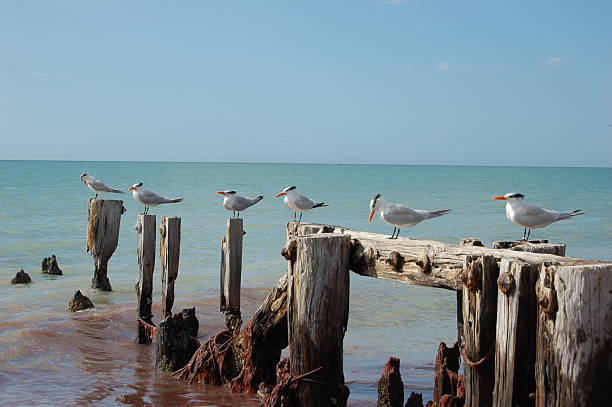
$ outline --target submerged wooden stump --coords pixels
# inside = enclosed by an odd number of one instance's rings
[[[158,326],[156,330],[156,366],[158,370],[174,372],[186,365],[199,347],[199,341],[192,335],[193,329],[189,323],[183,317],[183,313],[178,313],[174,315],[166,317]]]
[[[349,308],[349,275],[350,237],[330,234],[321,234],[296,238],[296,253],[295,262],[290,262],[288,293],[289,355],[290,373],[296,377],[301,376],[308,379],[300,381],[296,391],[296,398],[302,406],[345,406],[348,396],[348,388],[344,385],[343,362],[343,340],[347,325]]]
[[[434,383],[434,392],[433,390],[434,403],[438,403],[442,406],[442,399],[448,395],[451,399],[456,398],[460,398],[461,394],[459,390],[461,380],[459,374],[460,345],[458,341],[450,348],[442,341],[439,346],[435,362]]]
[[[221,259],[220,282],[220,311],[225,313],[226,317],[226,324],[229,330],[233,330],[242,324],[240,306],[241,272],[242,267],[243,229],[243,220],[239,218],[231,218],[227,220],[226,235],[221,243]]]
[[[498,279],[498,285],[499,291],[497,305],[496,339],[495,362],[495,379],[493,405],[497,407],[534,406],[534,399],[530,396],[535,390],[535,355],[536,309],[535,285],[540,265],[516,260],[503,259],[500,266],[500,275]]]
[[[378,383],[378,394],[377,407],[403,407],[404,393],[404,386],[401,378],[400,367],[400,358],[391,357],[386,364],[381,377]]]
[[[138,214],[136,227],[137,235],[137,250],[139,270],[139,280],[136,285],[136,289],[138,304],[138,335],[137,340],[139,344],[147,344],[152,342],[152,332],[150,327],[154,325],[152,319],[152,301],[153,277],[155,262],[156,228],[156,219],[155,215],[150,215]]]
[[[88,202],[87,250],[94,258],[95,271],[92,281],[92,287],[103,291],[112,291],[111,285],[107,275],[108,262],[117,247],[120,227],[121,216],[125,211],[123,205],[123,201],[115,200],[104,200],[93,198]]]
[[[540,271],[536,289],[538,298],[537,322],[538,320],[536,370],[536,406],[541,407],[602,407],[611,405],[612,395],[612,265],[595,265],[568,267],[543,266]]]
[[[162,281],[162,306],[161,313],[163,319],[172,314],[172,308],[174,301],[174,287],[175,281],[178,275],[180,251],[181,227],[181,218],[163,216],[160,228],[160,261],[162,269],[161,277]]]
[[[498,263],[494,257],[486,255],[480,256],[466,256],[462,278],[464,284],[462,297],[463,325],[463,338],[462,351],[464,362],[464,371],[466,394],[466,405],[472,407],[488,407],[492,405],[493,399],[495,356],[495,338],[497,314],[497,302],[498,290],[497,281],[499,274]]]

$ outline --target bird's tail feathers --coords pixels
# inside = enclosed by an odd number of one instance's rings
[[[253,205],[257,203],[263,199],[264,199],[264,196],[258,196],[258,198],[257,196],[253,202]]]
[[[443,210],[431,211],[429,214],[428,218],[433,218],[441,216],[446,214],[452,210],[449,209],[447,210]]]
[[[126,192],[119,190],[115,189],[111,189],[111,192],[114,193],[120,193],[125,194]]]
[[[326,204],[323,202],[319,202],[321,203],[317,203],[311,208],[317,208],[326,206],[330,206]]]
[[[582,215],[585,213],[580,209],[569,212],[560,214],[559,219],[560,220],[567,219],[575,216]]]
[[[177,203],[182,201],[183,199],[184,198],[179,198],[177,199],[168,199],[168,203]]]

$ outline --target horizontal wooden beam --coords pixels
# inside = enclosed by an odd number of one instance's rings
[[[563,266],[572,266],[602,264],[610,264],[609,262],[563,257],[555,255],[505,249],[494,249],[469,245],[457,245],[427,240],[418,240],[400,237],[392,240],[385,235],[351,230],[339,226],[290,222],[287,225],[287,237],[324,233],[330,233],[350,235],[352,244],[350,269],[357,274],[415,285],[435,287],[458,291],[462,289],[463,284],[461,279],[465,256],[493,256],[499,263],[502,259],[515,260],[537,264],[547,263]]]

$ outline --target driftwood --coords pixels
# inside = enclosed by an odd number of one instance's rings
[[[600,265],[596,266],[560,267],[541,267],[536,289],[538,301],[537,322],[538,320],[536,370],[536,405],[542,407],[598,407],[609,406],[612,398],[612,265]]]
[[[69,303],[68,308],[71,312],[75,312],[95,307],[89,298],[85,296],[78,289],[74,295],[74,296]]]
[[[498,262],[503,259],[524,261],[528,263],[539,264],[554,262],[566,266],[601,264],[606,262],[555,256],[550,254],[536,253],[503,249],[495,249],[465,245],[456,245],[427,240],[417,240],[400,237],[391,241],[385,235],[351,230],[337,226],[288,222],[287,227],[288,236],[303,236],[309,234],[331,233],[351,236],[351,256],[350,269],[357,274],[411,284],[449,289],[457,291],[462,290],[463,285],[461,280],[464,258],[468,256],[493,256]]]
[[[377,407],[403,407],[404,393],[404,386],[401,378],[400,367],[400,358],[391,357],[386,364],[381,377],[378,382],[378,394]]]
[[[154,326],[152,319],[152,303],[153,275],[155,263],[156,227],[156,219],[155,215],[150,215],[138,214],[136,226],[137,236],[137,250],[139,270],[139,280],[135,287],[137,295],[138,305],[138,333],[137,342],[141,344],[146,344],[151,343],[152,335],[151,326]]]
[[[498,290],[497,281],[499,274],[499,269],[495,258],[486,255],[482,256],[466,256],[462,278],[464,285],[462,298],[464,302],[460,308],[463,312],[463,335],[462,352],[464,363],[464,371],[466,394],[466,405],[473,407],[488,407],[492,405],[495,359],[495,339],[497,312],[497,302]]]
[[[117,247],[120,227],[121,216],[125,211],[123,205],[123,201],[113,200],[104,200],[93,198],[88,202],[87,250],[94,258],[95,271],[92,281],[92,288],[100,289],[102,291],[112,291],[111,285],[107,275],[108,262]]]
[[[174,287],[175,281],[178,275],[180,251],[181,227],[181,218],[163,216],[160,228],[160,262],[162,270],[161,274],[162,284],[162,306],[161,313],[163,319],[172,314],[172,308],[174,301]]]
[[[226,235],[221,243],[221,259],[220,282],[220,311],[225,313],[226,317],[226,324],[229,330],[233,330],[242,324],[240,306],[241,272],[242,267],[243,229],[243,220],[240,218],[231,218],[227,220]]]

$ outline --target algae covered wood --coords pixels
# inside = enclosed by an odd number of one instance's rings
[[[231,218],[227,220],[226,235],[221,243],[220,300],[220,311],[225,312],[227,325],[230,330],[241,324],[240,299],[242,259],[243,237],[244,233],[243,228],[243,220],[240,218]]]
[[[138,318],[149,325],[153,325],[152,318],[152,301],[153,277],[155,262],[156,232],[156,219],[155,215],[150,215],[138,214],[136,226],[137,236],[137,251],[139,270],[139,280],[136,285],[136,289],[138,304]],[[138,343],[143,344],[151,343],[151,332],[142,323],[138,323]]]
[[[609,406],[612,399],[612,266],[608,265],[578,266],[574,267],[552,265],[541,269],[537,283],[538,307],[538,322],[536,376],[536,406],[541,407],[598,407]]]
[[[181,218],[177,217],[169,217],[163,216],[160,228],[160,262],[162,270],[161,276],[162,280],[162,306],[161,313],[162,319],[172,315],[172,308],[174,301],[174,289],[175,281],[178,275],[180,251],[181,227]]]
[[[94,276],[92,280],[92,287],[104,291],[113,291],[107,275],[108,267],[108,262],[117,247],[120,227],[121,215],[126,211],[121,200],[106,200],[91,198],[88,203],[87,251],[94,257],[94,266],[95,264]]]
[[[293,376],[307,375],[307,380],[300,380],[296,396],[301,406],[345,406],[349,391],[344,385],[343,362],[343,341],[348,321],[349,305],[349,272],[350,236],[320,234],[296,238],[295,262],[290,262],[288,292],[288,310],[290,371]]]
[[[535,283],[541,265],[515,260],[503,259],[500,266],[500,274],[498,280],[498,289],[495,356],[495,380],[493,400],[493,405],[497,407],[513,407],[517,405],[525,407],[534,405],[534,400],[531,396],[535,391],[535,354],[536,308]]]
[[[481,256],[466,256],[464,266],[464,272],[462,278],[464,284],[462,297],[463,325],[463,346],[465,389],[466,396],[465,405],[471,407],[488,407],[492,405],[494,381],[495,355],[495,334],[497,315],[497,304],[499,267],[495,258],[487,255]]]
[[[329,233],[350,236],[352,245],[350,269],[357,274],[411,284],[449,289],[457,291],[462,290],[461,276],[464,258],[471,255],[488,255],[494,257],[498,262],[502,259],[516,260],[531,263],[557,262],[563,265],[611,264],[607,262],[563,257],[547,254],[488,248],[475,246],[449,244],[430,240],[418,240],[400,237],[391,241],[386,235],[351,230],[338,226],[289,222],[287,226],[288,236],[301,236],[309,234]]]

